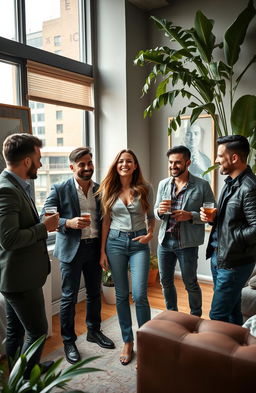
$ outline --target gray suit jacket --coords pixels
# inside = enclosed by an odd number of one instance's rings
[[[50,270],[50,266],[46,243],[47,233],[45,225],[40,223],[38,215],[29,197],[14,177],[7,172],[3,171],[0,176],[0,291],[7,292],[19,292],[42,287]]]
[[[81,230],[77,229],[66,228],[65,225],[66,220],[69,219],[80,216],[81,212],[80,211],[79,202],[77,192],[73,178],[71,178],[59,184],[55,184],[52,186],[51,191],[45,202],[44,209],[41,211],[43,216],[45,207],[56,206],[60,215],[59,230],[56,235],[56,240],[54,252],[54,256],[62,262],[71,262],[74,258],[79,248],[81,237]],[[100,202],[98,197],[96,197],[97,223],[99,232],[101,232],[101,219]],[[96,192],[100,188],[98,184],[94,183],[93,192]]]
[[[180,222],[180,238],[181,248],[195,247],[204,243],[204,224],[200,219],[200,207],[202,207],[204,202],[215,202],[214,195],[208,182],[189,173],[189,180],[187,189],[183,198],[182,209],[187,211],[192,212],[192,220]],[[172,178],[169,177],[160,181],[158,188],[157,196],[154,210],[156,219],[161,220],[161,224],[158,238],[159,244],[162,244],[165,236],[169,217],[168,215],[159,216],[157,211],[159,204],[162,200],[164,195],[171,195],[171,186]]]

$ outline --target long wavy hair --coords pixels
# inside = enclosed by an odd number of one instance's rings
[[[103,216],[109,213],[114,203],[117,199],[121,191],[122,185],[120,180],[120,176],[117,171],[117,164],[120,158],[123,153],[129,153],[133,158],[137,168],[133,172],[130,186],[132,190],[133,197],[137,197],[140,199],[143,211],[146,213],[149,209],[149,205],[147,197],[148,193],[148,183],[144,180],[139,163],[136,156],[132,150],[128,149],[123,149],[118,153],[110,167],[97,192],[101,199],[102,208],[102,212]]]

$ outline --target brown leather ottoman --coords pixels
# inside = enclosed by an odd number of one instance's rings
[[[249,330],[236,325],[218,321],[205,320],[195,316],[173,311],[166,311],[159,314],[153,319],[142,326],[137,333],[137,357],[138,361],[137,376],[137,393],[214,393],[218,392],[237,393],[255,391],[256,381],[256,338],[250,335]]]

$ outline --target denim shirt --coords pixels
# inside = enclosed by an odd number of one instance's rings
[[[153,190],[151,185],[148,185],[148,202],[150,206],[147,216],[143,210],[141,203],[138,197],[135,197],[131,203],[127,207],[120,198],[116,200],[111,209],[111,220],[110,229],[114,229],[122,231],[137,231],[146,228],[146,224],[145,219],[149,220],[154,218],[153,205]]]

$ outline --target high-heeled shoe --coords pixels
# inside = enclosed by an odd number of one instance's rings
[[[121,353],[120,356],[120,363],[125,366],[129,364],[133,358],[134,352],[133,348],[133,344],[132,342],[131,348],[128,354]]]

